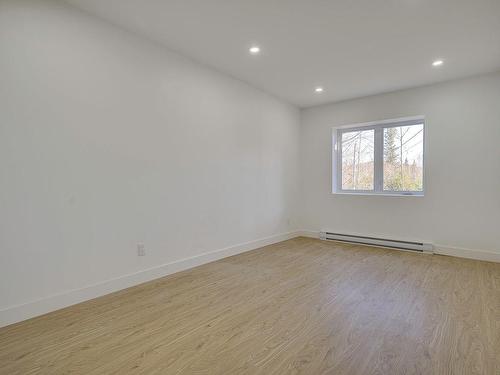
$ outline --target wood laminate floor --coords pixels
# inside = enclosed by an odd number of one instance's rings
[[[0,374],[313,374],[500,374],[500,264],[366,247],[302,238],[297,238],[202,266],[20,323],[0,329]]]

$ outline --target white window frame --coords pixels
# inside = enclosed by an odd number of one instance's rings
[[[426,144],[426,125],[424,116],[415,116],[403,118],[383,120],[379,121],[334,127],[332,131],[332,194],[365,195],[404,196],[424,196],[426,181],[425,174]],[[423,124],[423,154],[422,191],[389,191],[383,189],[383,153],[384,141],[383,134],[384,128],[416,125]],[[374,190],[356,190],[342,189],[342,146],[341,141],[343,133],[362,130],[374,130]]]

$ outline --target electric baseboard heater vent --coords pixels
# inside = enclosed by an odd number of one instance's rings
[[[410,250],[422,252],[433,252],[433,244],[428,243],[409,241],[405,241],[382,238],[354,235],[335,233],[322,231],[320,234],[320,239],[325,240],[329,240],[353,243],[399,249]]]

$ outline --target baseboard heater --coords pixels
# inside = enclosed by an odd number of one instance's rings
[[[378,246],[399,249],[409,250],[423,252],[433,252],[433,245],[429,243],[418,242],[414,241],[404,241],[384,238],[380,238],[364,236],[344,234],[321,231],[320,234],[320,239],[325,240],[330,240],[353,243],[367,245]]]

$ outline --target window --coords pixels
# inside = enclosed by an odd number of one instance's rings
[[[351,126],[336,128],[333,132],[333,193],[368,194],[405,195],[423,195],[424,189],[424,120],[422,116],[418,118],[382,121],[377,123],[360,124]]]
[[[341,143],[342,149],[342,190],[373,190],[374,186],[374,129],[369,130],[347,131],[342,133]]]

